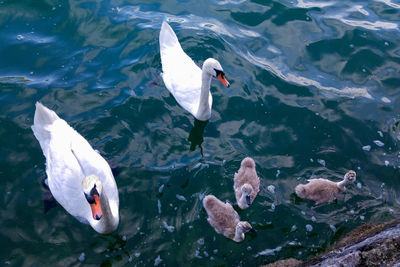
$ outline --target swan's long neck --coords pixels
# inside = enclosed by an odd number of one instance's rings
[[[100,200],[102,212],[102,217],[93,227],[97,232],[107,234],[105,233],[110,233],[114,231],[117,228],[119,221],[118,211],[115,215],[111,210],[109,200],[106,194],[105,190],[104,189],[101,195]]]
[[[243,241],[245,237],[243,229],[239,226],[239,223],[238,225],[237,223],[236,228],[235,234],[234,241],[239,242]]]
[[[238,206],[242,209],[246,209],[250,206],[247,205],[246,197],[246,193],[245,195],[242,191],[242,195],[238,202]]]
[[[203,68],[202,73],[202,81],[200,97],[199,105],[198,110],[196,116],[196,118],[202,121],[205,121],[209,119],[211,115],[211,108],[209,104],[209,97],[211,81],[212,77],[208,72],[204,70],[204,66]]]

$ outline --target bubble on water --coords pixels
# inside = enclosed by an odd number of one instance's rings
[[[370,151],[371,150],[371,146],[369,145],[365,145],[367,146],[363,146],[362,149],[365,151]]]
[[[272,256],[276,254],[276,252],[278,252],[282,250],[282,247],[278,247],[274,249],[267,249],[256,254],[255,257],[262,256]]]
[[[334,232],[338,231],[337,230],[335,226],[330,224],[329,226],[332,231]]]
[[[361,183],[358,182],[357,185],[357,186],[360,190],[362,187]]]
[[[312,216],[311,220],[314,222],[316,222],[316,217],[314,216]]]
[[[213,252],[215,254],[219,253],[218,252],[218,249],[214,249]]]
[[[313,229],[312,225],[308,224],[306,226],[306,230],[309,232],[311,232]]]
[[[158,212],[160,215],[162,210],[160,209],[162,208],[160,200],[158,198],[157,203],[158,208]]]
[[[311,158],[310,157],[310,162],[313,163],[315,161]]]
[[[306,215],[305,211],[301,211],[302,216],[303,215]]]
[[[130,256],[128,259],[128,261],[130,264],[133,260],[134,259]]]
[[[389,161],[385,160],[385,162],[384,160],[385,166],[389,166]]]
[[[172,232],[174,231],[175,227],[174,226],[170,226],[164,221],[163,220],[163,225],[167,231]]]
[[[360,218],[362,220],[366,219],[365,218],[365,216],[361,215]]]
[[[349,46],[350,48],[354,48],[355,47],[354,44],[350,44]]]
[[[202,256],[200,256],[200,252],[201,251],[197,250],[195,252],[195,257],[201,259],[202,259]]]
[[[389,44],[386,40],[384,43],[385,46],[389,46]]]
[[[85,260],[85,254],[83,251],[78,258],[79,261],[82,262]]]
[[[24,40],[25,37],[22,35],[18,35],[17,34],[16,39],[20,41]]]
[[[325,168],[326,164],[325,160],[321,159],[317,159],[317,162],[323,166],[324,166]]]
[[[197,240],[197,243],[202,246],[203,244],[204,246],[204,238],[201,238]]]
[[[273,185],[269,185],[267,188],[269,192],[271,192],[273,195],[275,192],[275,186]]]
[[[276,177],[278,177],[280,174],[280,170],[278,169],[276,173]]]
[[[275,204],[273,203],[272,202],[271,207],[272,211],[276,210],[275,209]]]
[[[137,252],[135,254],[134,252],[134,256],[137,258],[140,257],[141,253]]]
[[[383,138],[383,134],[382,131],[378,130],[377,132],[379,135],[379,136]]]
[[[251,251],[252,250],[251,246],[248,246],[247,249],[247,251]]]
[[[154,266],[158,266],[162,261],[161,257],[159,256],[161,255],[158,255],[154,262]]]
[[[384,143],[382,141],[378,140],[374,140],[373,142],[378,146],[380,147],[384,146]]]
[[[165,185],[163,183],[159,188],[158,190],[160,194],[163,190]]]
[[[124,236],[122,236],[122,240],[125,241],[127,240],[127,238],[124,234]]]
[[[350,209],[350,214],[354,214],[355,213],[353,209],[351,211]]]
[[[177,194],[176,193],[176,198],[182,201],[187,201],[185,197],[181,195]]]
[[[291,232],[293,232],[297,230],[297,226],[295,225],[294,224],[291,228]]]

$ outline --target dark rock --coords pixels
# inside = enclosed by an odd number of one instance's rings
[[[324,253],[303,262],[293,259],[283,260],[265,266],[274,267],[286,266],[290,267],[301,266],[311,266],[350,267],[375,266],[393,266],[400,267],[400,218],[387,223],[377,225],[372,223],[367,223],[357,228],[346,235],[333,247]]]

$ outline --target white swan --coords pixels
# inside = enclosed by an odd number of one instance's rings
[[[226,79],[222,68],[219,62],[212,58],[207,59],[203,64],[202,71],[183,50],[178,40],[176,35],[170,26],[164,21],[161,28],[159,39],[162,68],[163,72],[162,77],[167,88],[171,93],[179,104],[196,118],[201,121],[205,121],[209,120],[211,116],[212,98],[210,91],[211,80],[214,76],[219,79],[224,86],[229,87],[230,85]]]
[[[39,142],[46,160],[46,172],[48,179],[48,184],[51,192],[54,197],[64,208],[69,213],[84,223],[88,223],[99,233],[103,234],[113,232],[117,227],[119,223],[119,199],[117,186],[108,163],[90,145],[84,138],[64,121],[58,117],[56,113],[37,102],[32,129],[36,138]]]

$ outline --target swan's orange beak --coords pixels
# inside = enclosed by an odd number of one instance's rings
[[[94,220],[100,220],[102,216],[101,204],[100,203],[99,195],[95,194],[93,197],[95,201],[94,203],[90,204],[90,206],[92,211],[92,215]]]
[[[224,86],[229,88],[230,86],[230,84],[226,79],[223,73],[221,73],[223,72],[219,73],[217,77],[219,80]]]

